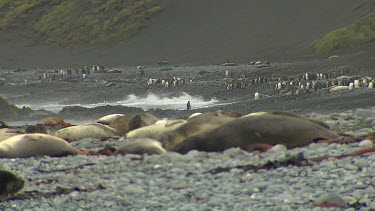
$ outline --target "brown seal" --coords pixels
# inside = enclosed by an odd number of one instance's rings
[[[184,142],[185,139],[192,136],[214,129],[227,122],[234,120],[235,118],[228,117],[224,116],[220,116],[210,115],[203,118],[197,118],[202,115],[189,119],[188,122],[182,125],[176,129],[172,131],[166,132],[161,135],[161,140],[163,147],[167,150],[173,150],[178,143]]]
[[[178,119],[176,120],[160,120],[154,124],[139,128],[131,131],[126,134],[126,138],[129,139],[150,138],[160,141],[163,133],[174,130],[187,122],[186,120]]]
[[[181,153],[186,153],[189,151],[194,149],[204,151],[221,151],[233,147],[239,147],[245,150],[252,151],[258,149],[258,147],[270,146],[278,144],[284,144],[288,149],[292,148],[304,146],[314,141],[339,138],[339,136],[325,127],[304,117],[284,112],[276,113],[278,112],[260,112],[262,113],[245,116],[226,123],[216,128],[188,138],[183,142],[176,146],[174,150]]]
[[[159,119],[152,115],[147,113],[142,113],[144,114],[139,114],[135,115],[129,123],[129,131],[146,126],[151,125],[157,122]]]
[[[122,136],[126,134],[126,133],[130,131],[129,128],[129,124],[133,117],[133,116],[126,115],[118,118],[108,125],[111,127],[117,130],[120,136]]]
[[[69,123],[67,123],[63,120],[59,118],[55,117],[47,117],[49,118],[45,118],[41,120],[36,124],[38,125],[42,125],[54,127],[62,127],[62,128],[71,126],[71,124]]]

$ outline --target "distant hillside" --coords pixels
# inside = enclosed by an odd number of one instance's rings
[[[375,13],[371,13],[367,15],[358,19],[353,23],[348,26],[331,31],[315,42],[314,42],[312,47],[315,52],[322,53],[328,53],[338,49],[347,48],[353,48],[359,45],[369,43],[375,41]]]
[[[374,0],[229,0],[110,0],[106,1],[94,0],[0,0],[0,68],[17,67],[36,67],[79,66],[86,64],[123,65],[155,64],[161,60],[167,60],[173,64],[216,64],[228,61],[243,63],[258,59],[277,60],[286,60],[316,57],[310,48],[313,42],[328,32],[348,25],[367,14],[371,10]]]
[[[160,12],[160,6],[158,6],[158,0],[134,0],[130,1],[112,0],[105,1],[95,0],[35,0],[27,1],[21,0],[17,1],[13,0],[2,0],[0,3],[0,20],[0,27],[2,30],[15,32],[35,41],[56,43],[63,47],[68,46],[75,46],[84,43],[112,43],[118,41],[124,41],[138,33],[144,26],[145,20]]]

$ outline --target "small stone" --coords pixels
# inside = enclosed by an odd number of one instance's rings
[[[206,158],[208,157],[208,153],[199,151],[197,150],[190,150],[185,156],[189,158]]]
[[[183,206],[178,209],[178,210],[185,211],[196,210],[194,204],[184,204]]]
[[[332,120],[338,120],[339,118],[339,114],[337,113],[334,113],[330,114],[328,118]]]
[[[281,144],[278,144],[274,146],[268,151],[275,152],[283,152],[287,151],[287,150],[286,146]]]
[[[174,187],[174,188],[179,189],[184,189],[190,187],[190,184],[189,184],[185,182],[183,182],[176,184]]]
[[[241,155],[246,155],[247,153],[247,152],[237,147],[236,148],[232,147],[233,148],[230,148],[224,151],[223,154],[228,155],[233,157]]]
[[[356,198],[349,196],[345,196],[343,197],[346,202],[350,205],[354,205],[358,203],[358,200]]]
[[[354,161],[354,165],[359,167],[360,168],[364,168],[369,166],[369,164],[367,160],[365,159],[358,159]]]
[[[364,128],[360,129],[354,132],[354,135],[358,137],[368,136],[370,134],[374,132],[375,131],[371,128]]]
[[[339,208],[344,208],[346,205],[346,203],[344,199],[339,195],[335,193],[328,193],[322,195],[318,198],[315,200],[314,205],[317,206],[323,207],[329,205],[336,206]]]
[[[352,164],[347,164],[343,167],[347,170],[354,171],[358,171],[359,169],[359,167]]]
[[[354,110],[354,114],[358,116],[365,117],[373,117],[374,115],[374,111],[371,109],[364,109],[358,108]]]
[[[359,143],[359,147],[373,147],[374,143],[370,140],[366,139],[364,140]]]
[[[126,187],[125,192],[128,194],[139,194],[147,192],[140,186],[136,185],[130,185]]]
[[[206,191],[198,191],[195,193],[195,197],[199,200],[205,199],[209,197],[209,193]]]

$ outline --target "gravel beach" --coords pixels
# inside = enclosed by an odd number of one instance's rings
[[[235,148],[229,149],[221,153],[211,153],[192,151],[185,155],[169,152],[163,155],[71,156],[58,158],[44,157],[1,159],[2,168],[12,171],[26,179],[27,184],[20,194],[2,202],[0,208],[7,210],[184,210],[362,210],[370,210],[375,207],[374,173],[375,158],[374,153],[346,157],[341,159],[331,158],[318,162],[309,161],[304,165],[278,165],[270,169],[249,170],[243,167],[250,165],[259,166],[271,161],[280,161],[300,155],[309,158],[347,154],[373,145],[372,140],[364,140],[359,142],[347,144],[332,144],[314,143],[305,147],[288,150],[284,147],[276,146],[266,153],[255,152],[251,153]],[[19,105],[38,105],[50,103],[65,105],[74,104],[93,104],[105,101],[109,104],[121,100],[130,95],[145,96],[149,93],[160,96],[160,100],[183,95],[195,96],[205,101],[216,99],[218,104],[208,107],[194,108],[190,111],[182,109],[150,109],[146,111],[160,118],[172,119],[189,115],[196,112],[215,111],[219,109],[247,114],[253,112],[273,110],[282,110],[291,111],[326,122],[334,132],[366,137],[374,134],[375,120],[375,101],[373,89],[361,88],[351,91],[347,90],[335,93],[329,93],[324,89],[304,94],[290,96],[272,91],[274,84],[257,84],[241,89],[226,89],[225,70],[231,70],[234,74],[249,73],[250,75],[280,77],[287,75],[291,77],[300,77],[310,68],[309,63],[276,63],[270,68],[260,69],[250,65],[241,65],[233,67],[216,66],[174,67],[147,67],[144,76],[134,67],[112,67],[122,73],[102,73],[92,74],[84,80],[77,76],[72,79],[56,76],[57,80],[53,82],[38,80],[38,76],[47,71],[35,69],[21,72],[11,71],[6,78],[11,82],[2,86],[0,95],[10,102]],[[90,122],[104,115],[118,111],[138,113],[143,109],[112,106],[103,106],[95,108],[68,109],[67,107],[55,114],[66,119],[70,119],[81,123]],[[82,150],[100,150],[107,146],[118,148],[125,142],[114,139],[104,141],[88,138],[70,144]],[[158,84],[147,85],[149,78],[175,77],[186,78],[188,82],[180,86],[166,88]],[[46,114],[39,116],[25,116],[22,121],[31,123]],[[325,202],[335,204],[336,208],[318,207]],[[342,66],[327,66],[325,72],[337,70]],[[355,73],[373,77],[373,71],[364,71]],[[254,100],[254,92],[260,92],[264,97]],[[297,71],[289,72],[296,67],[301,67]],[[107,86],[112,81],[115,86]],[[9,118],[3,121],[12,122]],[[25,78],[29,81],[24,83]]]
[[[0,210],[200,210],[204,211],[231,210],[281,210],[325,210],[366,211],[375,210],[375,59],[375,42],[344,48],[335,42],[337,49],[330,53],[319,54],[312,51],[312,44],[331,30],[347,26],[375,9],[373,0],[316,0],[304,1],[294,0],[274,1],[241,0],[233,1],[222,0],[188,1],[163,0],[152,2],[160,4],[160,14],[146,18],[139,33],[118,43],[100,44],[93,42],[62,47],[52,40],[33,40],[34,35],[43,35],[33,29],[52,19],[50,30],[46,27],[45,35],[53,35],[55,29],[71,38],[79,37],[80,33],[103,28],[112,33],[102,12],[110,14],[111,18],[127,25],[129,11],[125,8],[95,7],[102,2],[54,1],[36,1],[29,5],[20,1],[4,1],[0,7],[5,16],[0,26],[0,138],[9,127],[16,133],[34,126],[42,119],[49,117],[61,118],[66,122],[65,126],[76,126],[93,122],[108,114],[124,114],[130,116],[147,113],[161,120],[167,120],[186,119],[193,114],[211,112],[221,115],[225,112],[236,112],[241,115],[273,111],[291,112],[289,119],[301,117],[311,125],[319,122],[319,126],[342,141],[308,139],[308,145],[291,149],[279,144],[264,152],[256,151],[250,152],[237,148],[229,148],[222,152],[207,152],[192,150],[185,154],[169,151],[160,155],[135,154],[111,155],[130,141],[112,128],[112,137],[84,138],[78,141],[54,138],[71,153],[65,157],[34,156],[26,158],[6,158],[12,149],[0,139]],[[59,27],[66,23],[53,20],[65,10],[88,26],[91,19],[84,15],[93,11],[92,22],[99,27],[82,27],[71,32]],[[21,140],[15,148],[20,146],[28,152],[47,149],[50,143],[47,134],[41,147],[41,134],[38,138]],[[372,30],[372,26],[358,23],[353,37],[361,38]],[[269,131],[284,128],[274,124],[263,126]],[[147,4],[151,1],[126,1],[128,3]],[[146,14],[137,10],[133,15],[138,17]],[[296,135],[289,127],[289,132],[281,135]],[[104,148],[109,155],[97,154]],[[114,5],[125,1],[107,1]],[[187,101],[191,102],[191,109],[187,109]],[[18,193],[17,187],[26,184]],[[50,135],[59,128],[51,128]],[[118,19],[117,10],[119,15],[127,19]],[[23,30],[30,36],[23,37]],[[163,153],[162,143],[157,142]],[[304,139],[298,135],[297,142]]]

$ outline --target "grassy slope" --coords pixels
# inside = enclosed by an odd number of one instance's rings
[[[270,60],[274,61],[322,58],[311,51],[311,43],[323,34],[338,27],[345,26],[368,13],[371,0],[245,0],[188,0],[184,1],[170,0],[110,0],[106,1],[88,0],[0,0],[0,69],[8,68],[80,66],[84,64],[125,65],[145,65],[154,64],[162,60],[167,60],[174,64],[219,64],[228,60],[239,63],[246,63],[252,60]],[[130,38],[141,29],[140,33]]]
[[[346,27],[340,28],[329,32],[320,39],[313,43],[312,47],[315,52],[322,53],[328,53],[332,51],[337,49],[351,47],[355,47],[359,45],[375,41],[375,14],[374,12],[360,18],[353,23]]]
[[[0,0],[0,14],[5,14],[0,17],[0,29],[19,33],[24,36],[39,41],[45,41],[58,44],[61,46],[73,46],[82,43],[109,43],[115,41],[123,41],[133,36],[141,30],[144,25],[144,21],[153,15],[160,12],[160,6],[158,6],[158,0],[140,0],[126,1],[110,0],[106,1],[94,0],[32,0],[28,1],[20,0]]]

